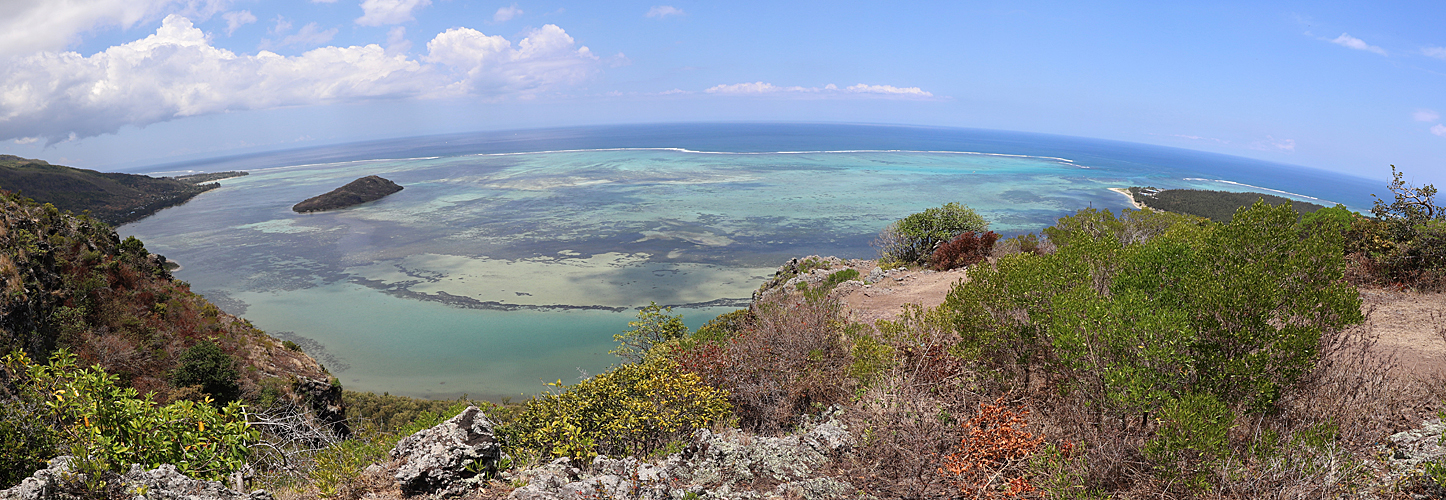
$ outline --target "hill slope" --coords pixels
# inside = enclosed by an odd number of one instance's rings
[[[50,203],[61,209],[81,213],[88,210],[94,217],[110,225],[118,225],[138,220],[161,209],[183,203],[196,195],[220,185],[215,183],[199,184],[166,178],[155,178],[142,175],[100,172],[50,164],[42,160],[26,159],[11,155],[0,155],[0,190],[16,192],[42,203]]]

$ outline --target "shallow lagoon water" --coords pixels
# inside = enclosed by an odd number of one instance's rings
[[[745,303],[752,291],[789,257],[815,254],[868,258],[875,254],[869,243],[890,220],[953,200],[970,205],[991,221],[993,230],[1007,234],[1035,231],[1082,207],[1128,208],[1128,199],[1107,189],[1137,185],[1236,190],[1253,189],[1171,166],[1076,161],[1057,157],[915,151],[857,151],[762,153],[703,152],[664,148],[481,154],[329,163],[258,169],[245,177],[223,180],[223,187],[121,229],[185,267],[175,274],[230,312],[243,315],[261,329],[300,341],[351,389],[431,397],[496,397],[539,392],[543,382],[597,373],[616,360],[606,353],[638,308],[652,302],[677,306],[691,328]],[[289,208],[297,202],[372,173],[393,180],[406,189],[382,200],[334,212],[295,214]]]

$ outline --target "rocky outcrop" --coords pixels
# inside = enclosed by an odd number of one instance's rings
[[[293,207],[294,212],[303,213],[339,209],[376,200],[404,189],[391,181],[375,175],[371,175],[356,180],[332,191],[303,201]]]
[[[342,437],[349,436],[351,432],[346,420],[342,386],[335,378],[319,379],[298,376],[294,388],[296,394],[304,401],[316,419],[331,428],[333,432]]]
[[[458,415],[436,426],[416,433],[401,440],[391,452],[392,459],[404,461],[394,475],[403,494],[440,493],[444,496],[467,491],[480,483],[482,473],[495,474],[503,456],[500,445],[495,435],[493,423],[475,406],[470,406]]]
[[[517,474],[527,485],[512,491],[510,498],[517,500],[568,500],[588,498],[625,499],[677,499],[692,495],[720,499],[784,498],[821,499],[847,498],[858,494],[853,486],[821,473],[822,465],[849,449],[852,440],[846,428],[831,417],[796,434],[782,437],[757,437],[738,432],[716,433],[704,429],[696,432],[689,448],[652,464],[633,457],[621,459],[598,457],[585,469],[577,467],[565,458]],[[774,485],[759,492],[757,485]]]
[[[264,490],[256,490],[249,493],[241,493],[227,488],[219,482],[198,480],[180,474],[174,465],[164,464],[154,469],[146,470],[135,464],[128,473],[106,482],[111,483],[106,489],[105,496],[111,498],[123,498],[141,500],[272,500],[272,495]],[[83,478],[70,470],[73,457],[63,456],[50,461],[48,467],[37,472],[14,487],[0,492],[0,500],[76,500],[95,497],[95,492],[84,491]]]

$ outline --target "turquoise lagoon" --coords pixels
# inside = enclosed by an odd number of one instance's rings
[[[1209,171],[1208,162],[1123,161],[1096,150],[1082,150],[1074,159],[1060,146],[1038,155],[1040,147],[1004,146],[987,153],[932,150],[730,151],[655,147],[472,153],[436,148],[446,154],[370,159],[272,166],[256,159],[216,163],[211,170],[261,165],[188,203],[120,228],[183,266],[175,274],[222,307],[273,334],[300,342],[351,389],[429,397],[499,397],[539,392],[545,381],[574,380],[614,364],[612,335],[626,329],[637,308],[653,302],[675,306],[691,327],[745,304],[754,289],[788,258],[812,254],[871,259],[870,241],[889,221],[952,200],[974,207],[1004,235],[1035,231],[1082,207],[1123,209],[1129,200],[1108,188],[1143,185],[1270,192],[1326,204],[1334,201],[1310,197],[1313,184],[1284,180],[1272,186],[1250,184]],[[289,209],[297,202],[372,173],[393,180],[406,189],[382,200],[335,212],[296,214]]]

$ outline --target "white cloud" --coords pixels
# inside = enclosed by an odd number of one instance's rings
[[[1430,128],[1430,132],[1435,135],[1443,137],[1446,137],[1446,125],[1437,124]]]
[[[1388,54],[1383,48],[1370,45],[1358,38],[1353,37],[1345,33],[1343,33],[1338,37],[1329,41],[1349,48],[1367,51],[1379,54],[1384,56]]]
[[[23,145],[36,143],[42,139],[39,137],[23,137],[14,139],[13,143]]]
[[[773,94],[800,94],[824,96],[839,96],[854,95],[862,97],[911,97],[926,98],[933,97],[932,93],[923,90],[918,87],[908,87],[904,88],[887,85],[876,85],[858,84],[841,89],[832,83],[823,87],[779,86],[759,81],[750,83],[722,84],[708,88],[704,92],[714,94],[754,95]]]
[[[240,26],[247,24],[254,23],[258,20],[252,13],[247,10],[228,12],[222,14],[222,18],[227,22],[227,28],[226,32],[228,36],[232,35]]]
[[[551,86],[579,81],[592,74],[600,64],[586,47],[576,47],[572,38],[557,26],[548,25],[533,31],[516,44],[466,28],[451,29],[428,42],[429,53],[418,60],[386,51],[379,45],[318,48],[293,57],[265,51],[245,56],[212,46],[206,35],[184,16],[168,15],[154,35],[86,57],[74,52],[43,52],[9,61],[0,78],[0,141],[42,136],[48,143],[112,133],[127,125],[142,126],[184,117],[217,113],[375,99],[475,95],[485,98],[526,97]]]
[[[398,24],[413,20],[413,11],[430,5],[431,0],[363,0],[361,4],[364,14],[363,16],[355,20],[356,24],[366,26],[379,26],[393,24]]]
[[[669,16],[677,16],[685,14],[683,10],[669,5],[664,5],[660,6],[653,6],[645,15],[646,17],[663,19]]]
[[[1446,47],[1424,47],[1420,50],[1422,54],[1431,57],[1442,59],[1446,59]]]
[[[913,87],[901,88],[888,85],[873,85],[857,84],[843,89],[848,92],[857,93],[891,95],[901,95],[921,97],[933,97],[931,93],[922,90],[918,87]]]
[[[338,32],[338,28],[334,28],[327,30],[321,30],[315,21],[304,26],[294,34],[285,37],[279,42],[272,43],[269,39],[262,42],[262,48],[276,48],[297,46],[302,47],[307,47],[320,45],[330,41]]]
[[[405,27],[399,26],[395,26],[389,30],[388,34],[387,49],[389,53],[405,53],[410,51],[412,45],[410,41],[405,38],[406,31]]]
[[[510,6],[499,8],[493,16],[493,23],[500,23],[508,21],[521,15],[525,12],[519,8],[514,4]]]
[[[268,30],[271,34],[278,35],[284,34],[290,30],[292,26],[292,23],[284,17],[279,14],[274,20],[274,27]]]
[[[1267,136],[1266,139],[1252,143],[1250,147],[1252,149],[1266,151],[1277,151],[1294,152],[1296,145],[1294,139],[1277,139],[1272,136]]]
[[[159,17],[161,12],[185,6],[184,0],[5,0],[0,2],[0,55],[19,55],[48,50],[60,50],[78,41],[81,33],[103,28],[116,27],[127,29],[141,22]]]
[[[421,60],[448,66],[455,82],[447,86],[450,91],[469,94],[527,93],[541,88],[578,82],[592,75],[598,66],[598,58],[585,46],[575,48],[575,40],[558,26],[549,24],[532,31],[513,48],[511,42],[500,36],[489,36],[469,28],[454,28],[438,35],[427,44],[428,54]]]
[[[1437,121],[1440,117],[1439,113],[1433,110],[1427,109],[1417,109],[1412,116],[1416,121],[1429,122]]]

